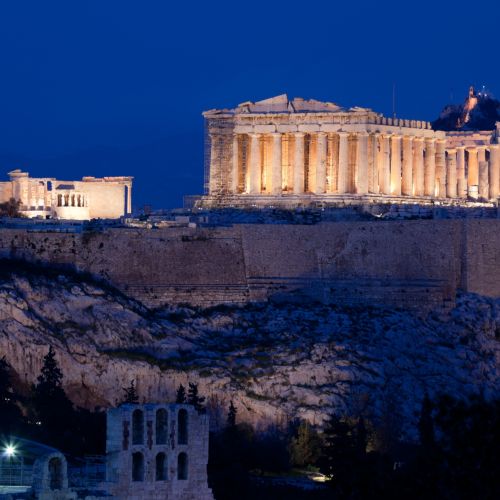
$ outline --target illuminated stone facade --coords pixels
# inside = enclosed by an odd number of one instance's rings
[[[344,109],[332,103],[297,98],[289,101],[286,94],[255,103],[245,102],[234,109],[212,110],[203,113],[206,122],[205,193],[199,206],[297,206],[317,203],[338,204],[366,202],[429,203],[458,204],[496,203],[500,188],[500,160],[496,130],[478,133],[434,131],[429,122],[385,117],[366,108]]]
[[[131,205],[132,177],[107,177],[101,178],[85,177],[80,181],[63,181],[52,178],[31,178],[28,173],[17,170],[9,172],[10,181],[0,183],[0,203],[5,202],[12,198],[21,202],[20,211],[22,215],[30,218],[34,217],[53,218],[69,220],[114,219],[131,213]]]
[[[207,475],[209,428],[208,416],[197,412],[193,406],[174,404],[148,404],[142,405],[127,404],[107,411],[106,482],[103,486],[113,498],[132,500],[154,500],[162,498],[176,500],[213,500],[212,491],[208,488]]]

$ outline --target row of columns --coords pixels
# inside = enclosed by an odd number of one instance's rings
[[[446,149],[445,139],[379,133],[371,134],[364,132],[355,133],[356,139],[354,185],[353,192],[351,179],[353,174],[350,153],[348,132],[338,132],[338,155],[335,159],[336,177],[336,187],[333,191],[330,186],[328,192],[343,194],[351,192],[358,194],[380,194],[412,196],[426,196],[444,198],[467,197],[489,199],[498,197],[500,186],[500,158],[497,144],[467,149],[467,163],[464,147]],[[246,193],[254,195],[262,193],[261,139],[263,134],[249,133],[248,138],[248,148]],[[265,134],[271,137],[270,171],[266,180],[266,194],[281,195],[283,182],[282,133]],[[316,139],[315,172],[314,181],[307,191],[317,194],[327,193],[327,156],[328,134],[324,132],[314,133]],[[292,133],[293,139],[292,182],[294,194],[303,194],[305,190],[305,132]],[[229,192],[238,193],[240,158],[238,134],[233,137],[233,151]],[[486,162],[486,148],[490,153],[490,159]]]

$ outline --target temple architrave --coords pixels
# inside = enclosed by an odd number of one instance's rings
[[[70,220],[115,219],[131,213],[131,197],[133,177],[106,177],[102,178],[84,177],[79,181],[65,181],[52,178],[31,178],[28,173],[18,170],[14,170],[9,173],[9,181],[0,183],[0,203],[6,202],[13,198],[20,203],[19,211],[22,216],[30,218],[38,217]]]
[[[500,190],[500,165],[498,130],[479,132],[446,132],[433,130],[429,122],[386,117],[369,109],[357,107],[346,109],[332,103],[296,98],[290,101],[286,94],[262,101],[242,103],[233,109],[211,110],[203,113],[206,125],[205,171],[205,196],[198,202],[198,206],[306,206],[312,204],[336,204],[376,202],[465,205],[496,204]]]

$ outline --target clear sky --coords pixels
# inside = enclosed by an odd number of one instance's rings
[[[87,175],[133,175],[135,179],[134,206],[150,203],[156,208],[180,206],[184,194],[201,193],[203,177],[203,127],[201,111],[216,107],[231,107],[248,100],[257,100],[280,94],[332,101],[344,106],[364,106],[390,115],[392,111],[392,87],[396,84],[396,111],[399,117],[432,120],[449,100],[462,101],[470,84],[485,85],[495,94],[500,94],[500,43],[498,34],[500,1],[457,2],[436,0],[402,1],[254,1],[84,0],[4,0],[0,2],[0,178],[11,168],[27,168],[33,176],[50,176],[71,179]]]

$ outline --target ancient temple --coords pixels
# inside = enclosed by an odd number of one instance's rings
[[[17,169],[8,173],[10,181],[0,182],[0,203],[4,203],[12,199],[20,203],[19,210],[21,216],[31,218],[48,218],[68,220],[115,219],[128,215],[132,210],[132,187],[133,177],[108,177],[98,178],[87,176],[78,181],[66,181],[53,178],[31,178],[28,173]]]
[[[500,165],[498,130],[477,132],[449,132],[434,130],[429,122],[387,117],[366,108],[343,108],[333,103],[297,98],[289,100],[286,94],[262,101],[242,103],[233,109],[211,110],[203,113],[206,124],[205,175],[205,195],[199,202],[199,206],[300,206],[317,203],[328,204],[360,202],[428,203],[457,204],[496,203],[500,189]]]

